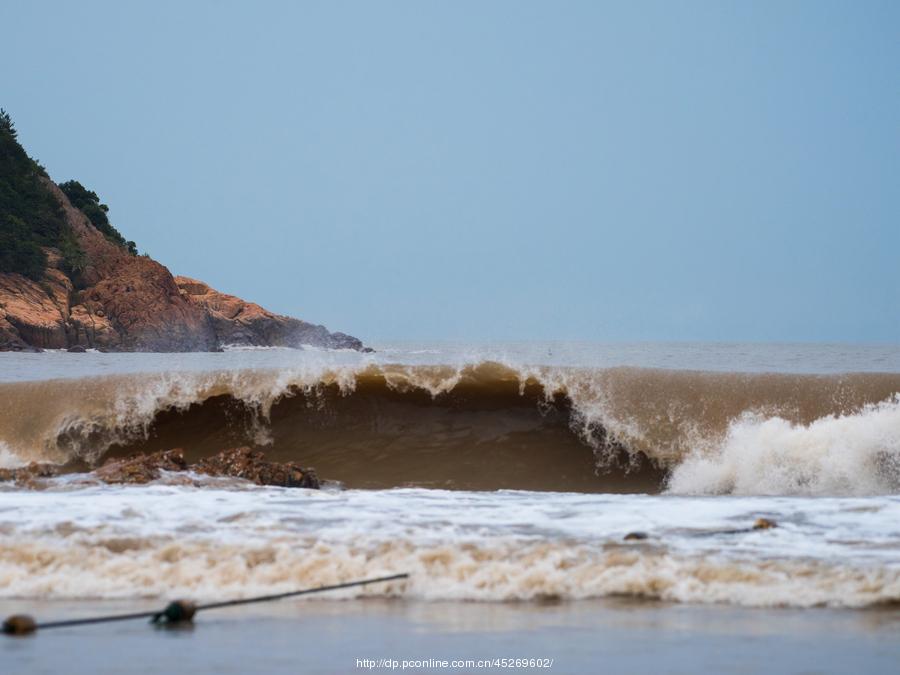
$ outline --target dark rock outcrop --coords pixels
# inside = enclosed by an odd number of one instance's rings
[[[245,446],[226,450],[188,466],[181,448],[144,455],[140,454],[122,459],[112,459],[93,472],[94,476],[103,482],[115,484],[144,484],[160,478],[162,471],[177,472],[190,470],[196,473],[216,477],[230,477],[244,479],[259,485],[268,485],[288,487],[319,488],[319,482],[314,470],[301,467],[292,462],[280,463],[267,461],[263,452]]]
[[[181,449],[168,450],[146,455],[137,455],[123,459],[111,459],[93,472],[94,476],[104,482],[118,484],[144,484],[160,478],[162,471],[186,471],[188,467]]]
[[[13,481],[17,486],[35,489],[41,487],[41,480],[58,475],[58,469],[56,465],[33,462],[26,466],[13,469],[0,469],[0,482]]]
[[[270,462],[265,459],[263,452],[246,447],[240,447],[223,451],[215,456],[203,459],[190,468],[196,472],[212,476],[228,476],[246,479],[259,485],[269,485],[287,487],[319,488],[319,481],[314,470],[300,467],[293,462],[281,463]]]
[[[626,534],[623,538],[624,541],[640,541],[647,540],[649,537],[647,533],[638,531],[634,531]]]

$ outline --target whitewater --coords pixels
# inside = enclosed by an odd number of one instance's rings
[[[566,343],[475,345],[436,343],[379,345],[376,354],[278,349],[234,350],[216,354],[0,354],[0,464],[11,467],[34,461],[58,463],[64,474],[36,490],[0,483],[0,598],[72,601],[187,596],[199,599],[246,596],[398,572],[410,572],[410,580],[344,592],[335,597],[379,597],[418,601],[570,601],[617,597],[753,607],[877,608],[900,602],[900,348],[874,345],[601,345]],[[312,465],[327,482],[323,491],[252,486],[240,481],[169,475],[148,486],[108,486],[93,479],[88,471],[106,458],[181,446],[193,460],[239,444],[254,444],[274,459]],[[753,530],[758,518],[773,520],[777,528]]]

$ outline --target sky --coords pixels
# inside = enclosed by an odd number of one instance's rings
[[[0,105],[11,113],[24,145],[58,183],[73,177],[99,193],[118,229],[169,268],[270,308],[374,341],[390,339],[668,341],[900,341],[900,2],[533,2],[523,1],[387,2],[33,2],[5,0],[2,15]]]

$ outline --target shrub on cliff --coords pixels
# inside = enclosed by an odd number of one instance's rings
[[[79,182],[75,180],[70,180],[59,185],[60,189],[64,192],[72,204],[86,215],[93,225],[111,241],[127,249],[133,255],[137,254],[136,244],[132,241],[127,241],[115,227],[110,223],[107,215],[109,210],[106,204],[101,203],[97,193],[86,188]]]
[[[88,261],[85,253],[72,233],[68,233],[61,238],[58,246],[62,259],[61,268],[70,278],[76,288],[83,288],[82,272],[86,269]]]
[[[38,281],[42,276],[46,265],[46,257],[38,243],[34,241],[28,228],[19,218],[6,213],[0,223],[0,272],[15,272]]]

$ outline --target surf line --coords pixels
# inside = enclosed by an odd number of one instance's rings
[[[256,603],[274,601],[293,597],[409,578],[408,572],[389,576],[366,579],[275,594],[203,604],[196,604],[187,600],[178,600],[171,602],[161,611],[153,611],[83,618],[39,623],[29,615],[21,614],[8,617],[2,624],[2,633],[9,635],[26,635],[34,633],[39,630],[149,618],[154,625],[173,625],[192,623],[196,613],[200,611]]]

